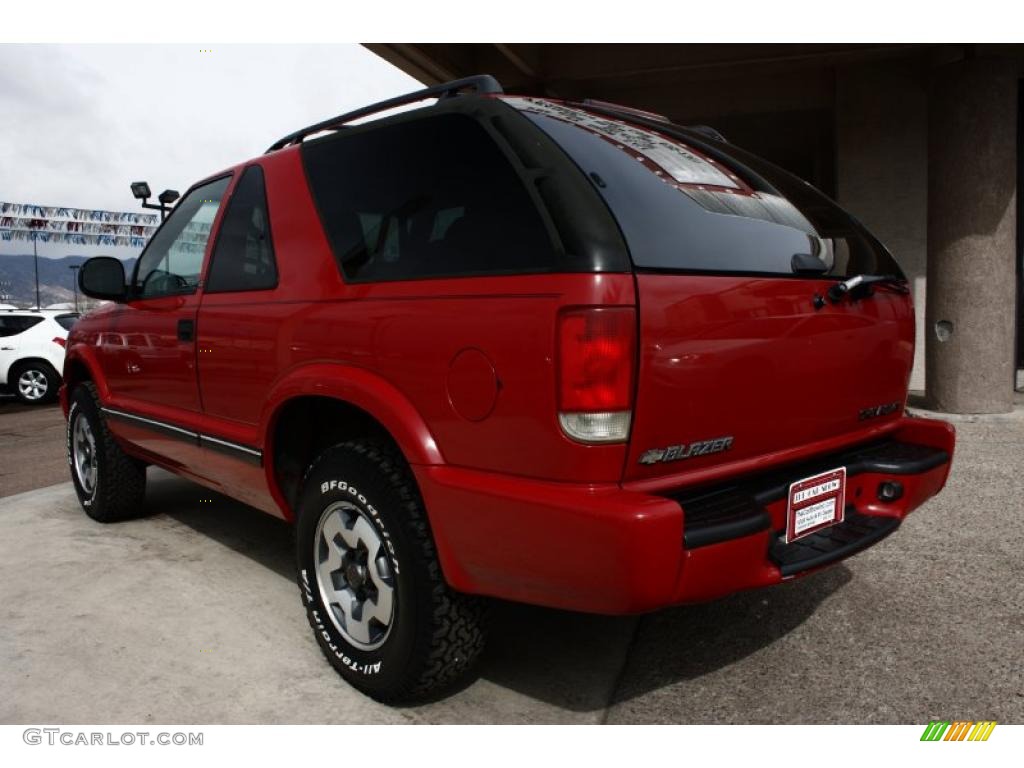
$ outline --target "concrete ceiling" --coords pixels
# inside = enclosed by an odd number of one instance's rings
[[[741,78],[754,72],[759,77],[810,70],[825,70],[846,64],[896,56],[923,55],[936,46],[855,44],[534,44],[530,43],[418,44],[379,43],[365,46],[402,70],[430,85],[473,74],[490,73],[499,79],[507,91],[569,98],[606,97],[613,92],[632,92],[637,88],[663,88],[686,82]]]

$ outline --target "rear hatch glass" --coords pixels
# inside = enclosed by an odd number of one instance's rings
[[[524,113],[557,143],[597,185],[625,234],[636,269],[794,276],[793,259],[798,253],[821,261],[820,274],[840,278],[863,274],[903,276],[893,257],[854,218],[812,186],[777,167],[741,149],[692,130],[633,117],[627,120],[548,100],[509,97],[503,101]]]

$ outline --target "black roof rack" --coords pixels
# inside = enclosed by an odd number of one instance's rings
[[[664,123],[668,125],[675,125],[668,117],[642,110],[602,101],[590,99],[585,99],[579,104],[590,111],[611,116],[622,116],[646,121],[647,127],[658,129],[656,123]],[[723,143],[729,143],[727,138],[715,128],[707,125],[699,124],[695,125],[679,125],[680,128]]]
[[[701,124],[694,125],[681,126],[686,129],[720,142],[725,143],[729,143],[725,136],[716,129],[710,126]]]
[[[441,99],[457,96],[461,91],[473,88],[477,94],[504,94],[502,86],[493,76],[484,74],[459,79],[433,86],[380,102],[325,120],[292,133],[275,142],[266,152],[271,152],[292,144],[300,143],[306,136],[326,130],[337,128],[353,120],[397,107],[434,97]]]

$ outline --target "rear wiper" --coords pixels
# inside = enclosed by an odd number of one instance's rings
[[[850,278],[834,285],[828,290],[828,297],[834,303],[840,302],[845,295],[851,295],[861,289],[866,289],[875,284],[886,284],[892,286],[900,293],[909,293],[905,278],[894,275],[865,275],[861,274]]]

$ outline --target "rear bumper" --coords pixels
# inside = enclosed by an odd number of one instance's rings
[[[696,491],[656,494],[626,490],[616,485],[588,486],[545,482],[442,466],[414,467],[428,510],[446,579],[456,590],[573,610],[614,614],[645,612],[670,605],[714,599],[736,591],[778,583],[834,563],[872,545],[894,531],[905,516],[943,488],[949,473],[955,440],[953,428],[945,422],[907,418],[888,438]],[[847,521],[788,546],[782,543],[788,483],[836,466],[847,466]],[[898,481],[904,490],[899,500],[882,502],[876,490],[885,481]]]

